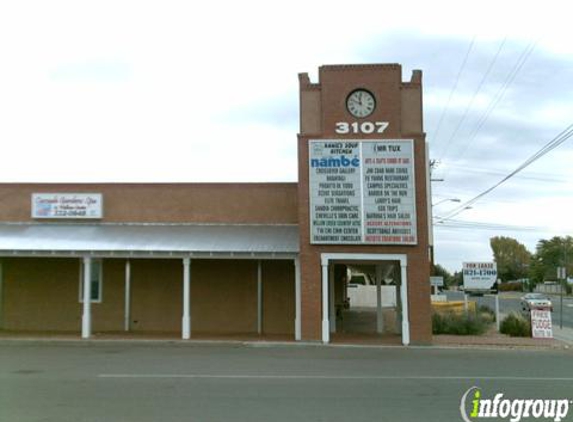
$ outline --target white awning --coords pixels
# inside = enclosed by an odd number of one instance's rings
[[[5,223],[0,225],[0,256],[23,256],[63,256],[89,254],[100,256],[169,256],[226,257],[267,257],[286,258],[295,257],[299,251],[299,234],[297,225],[282,225],[156,224],[45,224],[15,224]]]

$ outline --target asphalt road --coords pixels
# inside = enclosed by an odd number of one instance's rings
[[[290,346],[191,345],[142,343],[24,343],[0,342],[0,420],[10,422],[48,421],[61,422],[105,421],[138,422],[218,422],[243,421],[247,422],[314,421],[334,422],[389,421],[461,422],[460,401],[465,392],[473,386],[481,387],[482,399],[502,392],[506,398],[551,399],[573,399],[573,354],[568,350],[493,350],[414,348],[358,348],[354,347]],[[573,408],[566,420],[573,420]]]
[[[507,314],[511,312],[521,312],[521,309],[519,296],[523,294],[515,293],[506,294],[502,293],[500,296],[500,312],[503,314]],[[563,302],[563,326],[566,327],[573,328],[573,297],[564,297]],[[561,315],[561,304],[559,296],[549,295],[549,296],[552,301],[554,309],[552,316],[553,323],[555,326],[559,326]],[[477,301],[478,305],[484,305],[490,307],[491,309],[495,309],[495,300],[493,296],[485,296],[483,297],[469,297],[469,300]],[[463,292],[446,292],[448,300],[463,300]]]

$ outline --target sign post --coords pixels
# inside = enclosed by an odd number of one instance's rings
[[[495,306],[496,324],[497,332],[501,331],[500,330],[500,315],[499,298],[499,294],[496,294],[495,297]]]
[[[557,277],[559,281],[560,285],[560,329],[563,329],[563,296],[564,284],[566,280],[566,267],[558,267],[557,270]]]

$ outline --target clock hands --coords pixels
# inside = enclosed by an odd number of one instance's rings
[[[371,115],[375,107],[375,100],[370,92],[363,90],[358,89],[353,92],[347,97],[346,106],[351,115],[361,118]]]

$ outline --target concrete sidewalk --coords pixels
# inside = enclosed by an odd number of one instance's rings
[[[555,325],[553,325],[553,330],[554,338],[570,345],[573,345],[573,328],[564,327],[561,329],[559,328],[559,324]]]

